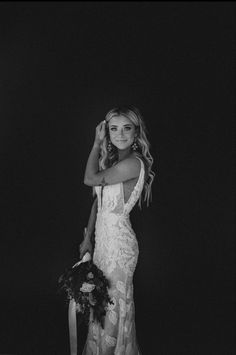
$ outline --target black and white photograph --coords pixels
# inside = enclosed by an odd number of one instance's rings
[[[0,131],[1,139],[0,198],[1,208],[0,235],[0,355],[236,355],[235,326],[235,170],[234,162],[235,142],[235,2],[222,1],[0,1]]]

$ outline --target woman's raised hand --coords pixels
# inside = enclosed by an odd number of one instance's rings
[[[102,121],[97,125],[96,129],[95,140],[94,144],[99,145],[99,147],[105,137],[105,132],[106,134],[105,129],[106,121],[104,120]]]

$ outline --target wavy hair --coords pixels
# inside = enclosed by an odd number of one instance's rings
[[[152,194],[151,187],[156,173],[152,172],[153,158],[150,153],[150,144],[147,138],[147,130],[142,116],[140,112],[136,107],[132,106],[124,106],[111,109],[106,115],[105,119],[106,123],[106,133],[103,141],[101,145],[100,155],[99,160],[99,171],[104,170],[114,165],[118,162],[118,150],[115,146],[111,144],[112,148],[110,151],[107,149],[108,143],[110,140],[108,124],[111,118],[118,116],[123,116],[129,119],[133,123],[135,127],[136,137],[137,150],[134,152],[143,160],[145,168],[145,172],[144,187],[139,199],[139,207],[141,210],[141,203],[142,199],[149,207],[149,203],[152,199]],[[93,195],[95,195],[95,190],[93,186]]]

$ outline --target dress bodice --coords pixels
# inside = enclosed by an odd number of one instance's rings
[[[138,200],[142,191],[144,183],[144,178],[145,174],[144,165],[143,161],[138,157],[137,158],[141,161],[141,166],[138,180],[127,202],[125,204],[124,195],[124,189],[123,182],[111,185],[105,185],[104,187],[100,186],[95,186],[95,190],[98,198],[98,213],[113,214],[128,217],[132,209]]]

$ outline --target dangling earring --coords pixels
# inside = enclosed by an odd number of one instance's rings
[[[107,145],[107,149],[110,153],[112,150],[112,145],[110,140],[109,140]]]
[[[138,146],[136,142],[136,138],[135,137],[133,144],[132,143],[131,147],[135,152],[137,150]]]

